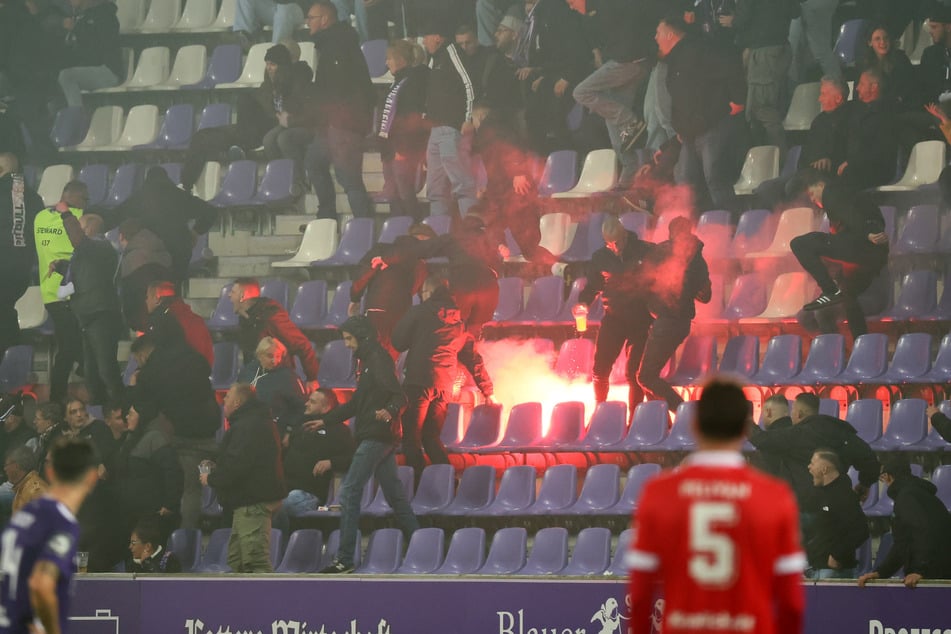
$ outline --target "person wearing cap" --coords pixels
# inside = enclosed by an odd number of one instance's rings
[[[234,24],[233,29],[245,49],[250,48],[253,38],[266,26],[272,26],[272,42],[277,43],[285,39],[293,39],[295,31],[299,29],[304,21],[304,13],[300,0],[237,0],[235,8]]]
[[[517,16],[509,14],[503,17],[495,30],[493,37],[495,47],[510,60],[514,60],[515,51],[518,41],[518,37],[524,26],[525,22]]]
[[[931,36],[932,44],[923,51],[918,71],[923,100],[926,103],[951,100],[951,8],[939,2],[934,2],[932,10],[929,14],[928,27]]]
[[[937,489],[934,484],[913,475],[907,455],[893,454],[882,464],[881,481],[888,487],[886,493],[894,502],[892,521],[893,544],[883,561],[877,565],[873,571],[858,578],[860,588],[873,579],[887,579],[900,570],[904,571],[903,584],[912,589],[923,579],[951,579],[951,545],[947,539],[951,531],[951,516],[941,499],[936,496]]]
[[[521,13],[521,0],[476,0],[475,7],[476,21],[478,40],[482,46],[495,46],[495,37],[499,25],[508,17],[517,17],[517,13]]]
[[[448,215],[455,206],[463,216],[476,203],[477,190],[471,152],[472,138],[472,111],[475,99],[480,90],[479,84],[480,76],[476,74],[472,59],[452,39],[451,31],[442,21],[433,19],[421,27],[424,47],[429,55],[430,76],[426,102],[426,117],[431,126],[426,156],[427,170],[427,194],[430,200],[431,215]]]
[[[306,432],[344,424],[349,418],[355,418],[352,427],[357,447],[342,485],[339,498],[341,503],[340,542],[337,555],[333,563],[321,570],[322,574],[339,574],[353,572],[359,524],[361,496],[365,486],[371,477],[375,477],[401,528],[407,541],[419,525],[405,494],[397,472],[395,453],[400,440],[400,416],[406,406],[406,398],[398,381],[393,360],[379,344],[374,327],[367,317],[355,316],[347,319],[340,327],[344,345],[353,352],[357,367],[357,388],[348,402],[329,411],[319,419],[306,422],[303,427]]]

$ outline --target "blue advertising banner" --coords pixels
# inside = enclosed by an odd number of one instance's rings
[[[92,576],[77,578],[69,634],[581,634],[622,634],[627,632],[626,584],[621,579],[547,579],[541,578],[377,577],[232,576],[168,577]],[[878,584],[862,589],[852,585],[825,583],[807,586],[806,634],[951,634],[950,586],[928,585],[911,591],[896,583]],[[664,603],[658,600],[652,618],[656,634]]]

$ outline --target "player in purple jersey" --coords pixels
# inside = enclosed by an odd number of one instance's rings
[[[60,634],[65,631],[69,601],[69,582],[75,570],[74,559],[79,533],[79,526],[75,517],[84,500],[94,487],[98,478],[98,459],[91,444],[84,440],[60,439],[54,446],[46,463],[46,475],[51,484],[48,495],[31,502],[13,516],[0,537],[0,634]]]

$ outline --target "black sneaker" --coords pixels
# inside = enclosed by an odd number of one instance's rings
[[[641,136],[646,129],[646,123],[643,121],[634,122],[619,132],[620,152],[626,152],[630,150]]]
[[[353,572],[354,568],[353,564],[345,564],[339,561],[334,561],[332,564],[320,570],[318,574],[345,574]]]
[[[834,293],[823,293],[817,298],[815,300],[804,305],[803,310],[812,311],[834,305],[842,302],[845,298],[841,290],[837,289]]]

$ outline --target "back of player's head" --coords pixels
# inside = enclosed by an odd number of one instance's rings
[[[75,438],[60,438],[55,442],[50,454],[50,460],[54,482],[62,484],[80,484],[88,473],[98,467],[100,460],[92,444],[86,440]]]
[[[749,416],[749,405],[739,384],[724,378],[714,378],[704,386],[697,408],[696,428],[698,433],[706,439],[724,441],[737,439],[743,436]]]
[[[815,456],[831,465],[837,473],[843,473],[843,467],[841,459],[835,451],[829,448],[821,447],[814,451]]]
[[[795,402],[804,416],[814,415],[819,413],[820,403],[820,399],[816,394],[804,392],[796,396]]]

